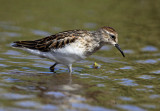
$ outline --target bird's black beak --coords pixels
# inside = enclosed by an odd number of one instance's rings
[[[125,56],[123,52],[118,44],[115,44],[115,47],[120,51],[123,56],[124,58]]]

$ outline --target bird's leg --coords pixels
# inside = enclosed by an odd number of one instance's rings
[[[53,72],[54,72],[55,67],[54,69],[54,67],[59,63],[56,63],[50,67],[50,71]]]
[[[71,64],[67,65],[67,66],[69,70],[69,74],[71,75],[72,71],[72,64]]]

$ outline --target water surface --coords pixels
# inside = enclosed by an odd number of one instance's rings
[[[160,110],[160,66],[160,44],[159,40],[160,34],[160,17],[159,0],[128,0],[118,1],[108,0],[102,1],[96,0],[88,1],[68,0],[70,1],[61,0],[57,1],[51,0],[44,1],[42,0],[36,1],[38,0],[17,0],[11,1],[1,0],[0,3],[0,70],[0,110],[4,111],[19,111],[23,110],[40,111],[46,110],[47,111],[59,111],[63,110],[72,111],[148,111],[156,111]],[[73,65],[73,73],[71,77],[69,76],[67,68],[62,65],[58,65],[56,68],[56,75],[49,71],[49,67],[55,63],[49,60],[31,55],[23,51],[10,47],[10,45],[13,41],[22,40],[29,40],[38,39],[61,31],[73,29],[79,29],[94,30],[105,25],[114,27],[119,34],[119,43],[126,55],[124,59],[114,46],[105,46],[99,51],[85,60],[78,62]],[[101,66],[97,69],[92,67],[95,62]]]

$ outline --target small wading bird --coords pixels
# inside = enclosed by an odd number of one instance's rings
[[[123,56],[124,58],[125,56],[123,52],[120,48],[118,44],[118,35],[116,31],[113,28],[104,26],[104,27],[101,28],[95,31],[77,30],[70,30],[58,33],[54,35],[49,36],[44,38],[32,41],[17,41],[12,44],[13,47],[19,48],[35,55],[53,60],[54,62],[55,60],[55,64],[50,67],[50,69],[53,73],[54,71],[54,67],[58,64],[62,64],[68,67],[70,75],[72,72],[72,63],[76,62],[77,61],[82,60],[86,58],[101,48],[103,45],[108,44],[115,46],[121,53]]]

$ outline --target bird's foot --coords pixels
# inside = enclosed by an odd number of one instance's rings
[[[55,70],[55,68],[53,67],[48,68],[50,69],[50,72],[56,73]]]
[[[57,73],[55,71],[55,66],[59,63],[56,63],[49,68],[51,72]]]

